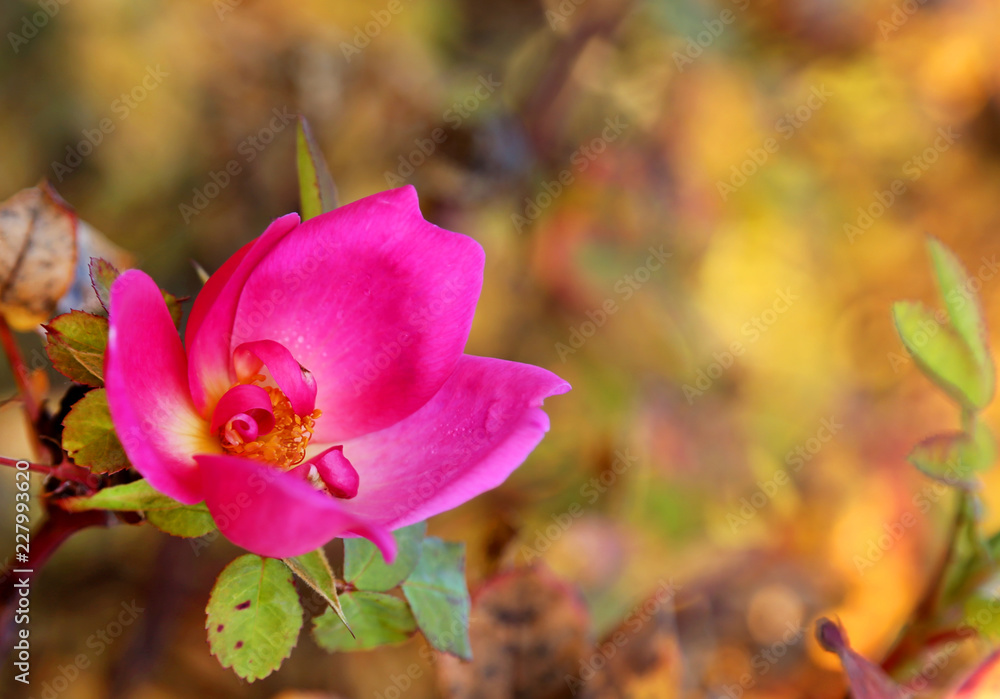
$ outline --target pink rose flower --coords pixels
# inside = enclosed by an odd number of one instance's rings
[[[415,189],[406,187],[368,197],[302,223],[296,213],[277,219],[259,238],[240,249],[209,279],[193,304],[183,345],[156,284],[140,270],[125,271],[112,285],[105,379],[112,420],[133,466],[159,491],[188,505],[204,501],[222,533],[235,544],[260,555],[279,558],[304,554],[339,536],[363,536],[373,541],[390,561],[396,550],[391,531],[455,507],[502,483],[540,441],[550,424],[540,406],[546,397],[566,392],[571,387],[554,374],[535,366],[463,354],[482,284],[484,250],[470,237],[440,229],[421,218]]]

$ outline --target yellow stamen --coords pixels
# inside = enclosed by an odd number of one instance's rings
[[[255,459],[287,470],[303,461],[306,453],[306,448],[312,436],[316,419],[320,417],[321,411],[317,409],[305,416],[296,415],[289,400],[278,388],[262,386],[268,393],[271,400],[275,423],[274,427],[267,435],[259,435],[256,440],[245,443],[238,432],[229,425],[222,426],[219,435],[223,448],[228,453]],[[256,383],[264,379],[263,375],[257,375],[244,383]]]

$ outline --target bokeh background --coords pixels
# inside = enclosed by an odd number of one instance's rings
[[[937,564],[953,503],[903,460],[912,444],[958,423],[956,412],[915,369],[894,334],[888,310],[893,299],[936,300],[923,236],[935,234],[956,251],[976,278],[992,328],[1000,328],[1000,6],[990,0],[692,0],[326,1],[204,0],[51,0],[0,5],[0,200],[46,176],[81,217],[136,257],[136,263],[177,295],[198,293],[192,259],[211,272],[274,218],[297,208],[293,113],[309,117],[345,202],[403,183],[415,184],[428,220],[475,237],[487,250],[486,282],[467,351],[544,365],[572,383],[572,393],[548,401],[552,432],[503,487],[431,522],[431,533],[467,542],[472,588],[506,567],[538,559],[583,595],[592,637],[600,639],[665,582],[678,590],[666,633],[677,651],[640,696],[839,697],[845,690],[835,658],[816,648],[810,626],[818,615],[838,615],[861,653],[883,655]],[[212,580],[237,551],[221,541],[200,552],[147,526],[85,531],[62,548],[36,582],[33,595],[34,681],[28,694],[14,686],[9,663],[2,670],[3,696],[37,696],[81,652],[91,661],[58,697],[291,697],[296,689],[359,697],[393,696],[388,678],[417,663],[421,671],[405,696],[443,696],[418,639],[398,648],[351,656],[326,656],[306,636],[278,674],[245,686],[208,655],[203,611]],[[0,408],[2,454],[26,456],[18,406]],[[133,601],[146,610],[112,644],[87,643]],[[1000,527],[1000,476],[986,475],[984,517]],[[223,187],[210,187],[232,161],[238,170]],[[18,336],[28,353],[42,346],[39,335]],[[0,496],[12,504],[10,473],[3,472]],[[13,510],[4,505],[0,531],[13,531]],[[52,375],[53,398],[66,385]]]

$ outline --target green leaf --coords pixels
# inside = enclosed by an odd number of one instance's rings
[[[91,258],[89,267],[90,271],[91,283],[105,311],[110,311],[110,289],[113,283],[121,273],[110,263],[100,258]],[[180,327],[182,316],[181,300],[174,295],[161,289],[161,292],[175,326]]]
[[[912,464],[927,475],[937,480],[954,485],[968,485],[972,476],[990,467],[996,459],[996,443],[988,427],[980,421],[975,428],[975,437],[963,432],[953,432],[933,436],[920,442],[907,457]]]
[[[109,411],[105,389],[99,388],[90,391],[81,399],[75,403],[63,421],[62,446],[77,465],[88,468],[95,474],[113,473],[127,468],[130,464],[115,430]]]
[[[70,511],[80,511],[100,509],[122,511],[140,511],[153,508],[162,507],[165,501],[171,503],[176,507],[183,505],[156,491],[145,479],[126,484],[105,488],[90,496],[65,498],[58,501],[62,507]]]
[[[991,386],[995,384],[994,364],[988,348],[986,324],[980,301],[972,286],[970,278],[958,258],[943,243],[932,237],[927,241],[939,287],[952,326],[969,348],[982,373],[981,380]]]
[[[331,211],[337,207],[337,191],[322,154],[313,136],[310,126],[304,117],[300,115],[297,132],[297,165],[300,190],[302,220],[307,220],[326,212]]]
[[[414,569],[419,559],[426,530],[426,521],[397,530],[393,534],[397,543],[397,556],[393,564],[386,564],[376,546],[366,539],[360,538],[344,538],[344,579],[359,589],[373,591],[387,591],[399,585]]]
[[[73,311],[53,318],[49,325],[44,326],[47,332],[46,350],[54,368],[71,380],[93,387],[103,387],[103,361],[108,335],[108,322],[106,318],[79,311]]]
[[[236,559],[225,568],[217,580],[208,602],[206,627],[211,651],[223,667],[232,668],[238,676],[251,682],[268,676],[289,656],[296,643],[299,631],[303,623],[303,611],[290,572],[280,561],[249,554]]]
[[[110,311],[110,287],[121,273],[109,262],[100,258],[91,258],[89,266],[91,284],[101,304],[106,311]]]
[[[188,538],[200,537],[216,530],[216,525],[205,504],[186,505],[175,503],[180,506],[147,509],[143,510],[148,522],[159,530],[171,535]]]
[[[471,660],[471,647],[468,629],[471,602],[464,574],[465,563],[464,544],[443,541],[435,537],[424,539],[422,552],[419,562],[411,575],[402,585],[403,592],[411,608],[418,625],[432,646],[466,660]]]
[[[314,620],[313,635],[319,645],[330,651],[364,650],[405,641],[416,632],[416,622],[406,602],[402,599],[381,593],[362,591],[344,592],[340,597],[345,614],[351,622],[355,636],[351,636],[350,632],[332,610],[328,610]]]
[[[60,506],[69,511],[100,510],[129,511],[143,512],[149,523],[166,533],[183,537],[195,537],[202,536],[215,529],[215,525],[204,503],[193,505],[186,505],[158,492],[145,479],[126,484],[102,489],[92,496],[64,498],[59,500]]]
[[[286,566],[313,590],[318,594],[323,597],[338,616],[344,625],[350,629],[339,600],[337,591],[336,582],[332,569],[322,548],[298,557],[282,559]]]
[[[914,302],[898,302],[893,305],[893,313],[897,330],[905,346],[925,374],[935,383],[963,406],[972,409],[979,409],[991,402],[993,391],[992,383],[985,382],[971,351],[956,331],[936,318],[934,313],[921,304]]]

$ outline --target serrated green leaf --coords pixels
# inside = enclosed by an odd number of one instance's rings
[[[153,508],[162,507],[167,503],[172,503],[176,507],[182,504],[155,490],[146,480],[142,479],[126,484],[105,488],[90,496],[65,498],[61,499],[59,503],[63,508],[72,511],[80,511],[100,509],[120,511],[140,511]]]
[[[108,322],[106,318],[79,311],[72,311],[54,318],[45,328],[47,332],[46,351],[55,369],[73,381],[94,387],[103,387],[103,361],[108,335]]]
[[[996,459],[996,444],[991,432],[981,421],[975,428],[975,437],[963,432],[953,432],[933,436],[920,442],[907,457],[910,462],[928,476],[949,484],[968,484],[974,475],[990,467]]]
[[[993,388],[992,383],[986,382],[970,350],[954,329],[938,320],[933,312],[917,302],[898,302],[893,305],[893,315],[897,330],[905,346],[925,374],[935,383],[963,406],[972,409],[979,409],[986,406],[992,398]]]
[[[127,468],[130,464],[115,430],[109,411],[105,389],[98,388],[90,391],[81,399],[75,403],[63,421],[62,446],[77,465],[90,469],[93,473],[104,474],[113,473]]]
[[[187,538],[201,537],[216,530],[216,525],[209,511],[204,503],[189,505],[174,503],[180,506],[148,509],[143,510],[148,522],[161,531],[170,535]]]
[[[120,274],[119,270],[113,266],[110,262],[100,258],[91,258],[89,268],[91,284],[99,300],[105,311],[109,311],[110,307],[110,287]]]
[[[289,569],[279,561],[248,554],[236,559],[225,568],[217,580],[208,602],[206,627],[211,651],[223,667],[232,668],[238,676],[251,682],[266,677],[279,667],[295,646],[303,620],[303,611]]]
[[[354,585],[357,589],[373,591],[387,591],[399,585],[414,569],[420,557],[422,545],[426,532],[426,522],[422,522],[398,530],[393,533],[397,543],[397,556],[393,564],[386,564],[377,547],[365,538],[344,538],[344,576],[346,581]]]
[[[102,489],[92,496],[65,498],[59,500],[60,506],[69,511],[100,510],[127,511],[143,512],[147,520],[154,526],[168,534],[185,537],[195,537],[202,536],[215,529],[215,524],[204,504],[186,505],[158,492],[145,480],[139,480],[131,483]]]
[[[424,540],[420,560],[410,576],[402,585],[404,595],[409,603],[418,625],[430,644],[439,650],[455,655],[466,660],[471,660],[471,647],[468,630],[471,603],[464,572],[465,564],[464,543],[446,542],[433,536]]]
[[[300,191],[302,220],[307,220],[326,212],[331,211],[337,207],[337,191],[323,156],[312,134],[311,128],[305,118],[300,115],[297,132],[297,165]]]
[[[121,272],[110,263],[100,258],[91,258],[89,267],[90,271],[91,283],[105,311],[110,311],[110,288]],[[161,289],[161,292],[175,326],[180,327],[182,316],[182,308],[180,299],[167,291]]]
[[[408,639],[417,629],[416,622],[405,600],[381,593],[362,591],[344,592],[340,597],[343,609],[354,631],[354,638],[332,610],[328,610],[314,620],[313,635],[318,644],[329,651],[346,651],[371,649],[380,646],[400,643]]]
[[[994,384],[994,366],[987,343],[987,335],[985,319],[978,296],[973,289],[969,276],[959,260],[945,245],[935,238],[929,238],[928,245],[939,287],[952,326],[970,349],[983,374],[982,380],[990,384]]]
[[[336,582],[332,569],[322,548],[298,557],[282,559],[286,566],[314,591],[323,597],[344,624],[350,629],[338,597]]]

